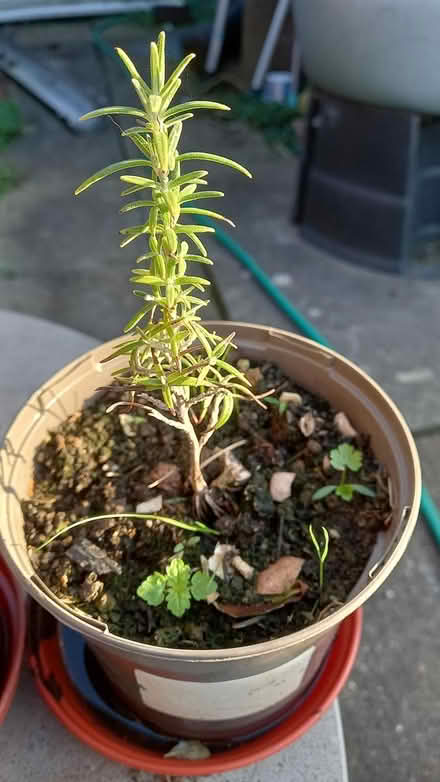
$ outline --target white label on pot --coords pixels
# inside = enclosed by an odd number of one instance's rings
[[[135,669],[135,676],[139,685],[142,701],[148,706],[155,710],[182,718],[202,720],[218,720],[244,717],[274,706],[292,694],[299,688],[315,648],[311,647],[300,655],[275,669],[244,678],[215,682],[200,682],[176,680],[155,675],[139,669]]]

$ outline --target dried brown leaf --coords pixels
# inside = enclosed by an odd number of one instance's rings
[[[209,758],[211,754],[210,749],[204,744],[197,740],[181,740],[170,750],[163,757],[173,757],[181,759],[198,760]]]
[[[295,585],[295,590],[283,600],[276,602],[262,602],[250,605],[242,604],[223,603],[215,602],[214,605],[218,611],[233,618],[239,619],[243,618],[263,615],[272,612],[281,608],[286,604],[299,601],[304,595],[308,588],[306,584],[299,579]]]
[[[259,573],[256,582],[256,593],[264,595],[278,595],[289,592],[293,587],[298,578],[304,563],[304,559],[298,557],[288,556],[283,556]]]

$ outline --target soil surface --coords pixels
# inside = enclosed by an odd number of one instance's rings
[[[273,388],[276,400],[285,392],[294,394],[285,405],[267,404],[267,410],[241,400],[228,423],[212,437],[202,459],[242,439],[247,442],[230,452],[250,474],[242,483],[216,489],[212,485],[225,468],[225,455],[214,460],[203,470],[221,514],[202,520],[218,531],[218,537],[198,534],[154,521],[114,517],[80,526],[66,532],[39,552],[37,548],[58,530],[89,515],[135,512],[138,505],[161,495],[161,515],[184,520],[195,520],[191,492],[186,481],[187,449],[180,432],[128,407],[105,413],[114,392],[104,392],[49,435],[36,451],[33,496],[22,503],[27,541],[36,570],[45,583],[63,602],[106,623],[112,633],[149,644],[188,649],[226,648],[262,642],[302,629],[343,604],[365,567],[379,531],[390,521],[387,475],[368,447],[368,435],[349,431],[327,402],[298,386],[269,363],[249,370],[257,394]],[[178,543],[185,545],[179,555],[192,568],[200,568],[201,558],[210,559],[217,543],[232,545],[237,551],[227,553],[223,562],[223,579],[216,577],[216,604],[192,600],[190,609],[179,619],[172,615],[164,603],[154,608],[137,596],[136,589],[154,570],[164,573]],[[320,501],[311,499],[315,491],[329,484],[338,484],[342,473],[333,468],[328,454],[345,442],[362,452],[362,466],[358,472],[347,471],[347,480],[375,491],[374,498],[355,493],[350,502],[332,494]],[[257,593],[257,574],[284,556],[304,559],[296,585],[275,595]],[[321,541],[323,524],[329,532],[329,551],[325,562],[323,589],[319,585],[319,561],[309,533],[310,523]],[[286,478],[291,493],[285,500],[274,499],[274,473],[294,473]],[[236,553],[255,570],[245,579],[232,563]],[[255,604],[273,609],[258,616],[249,616]],[[79,542],[90,550],[90,557],[74,555]],[[232,604],[232,617],[217,609]],[[162,482],[150,489],[150,484],[163,478]]]

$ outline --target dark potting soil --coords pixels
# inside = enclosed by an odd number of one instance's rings
[[[257,394],[273,388],[277,399],[283,391],[295,394],[284,411],[272,403],[265,409],[241,400],[229,422],[212,437],[202,459],[244,438],[247,442],[232,452],[251,476],[241,485],[211,491],[221,511],[220,516],[202,519],[221,533],[217,538],[192,533],[163,523],[125,518],[111,518],[86,524],[67,531],[41,551],[36,549],[59,529],[86,516],[136,511],[137,504],[162,495],[161,515],[184,520],[194,520],[192,497],[185,477],[187,462],[186,444],[179,431],[128,407],[105,413],[114,391],[106,391],[52,432],[36,451],[33,496],[22,503],[27,541],[35,568],[48,587],[67,604],[107,624],[111,632],[137,641],[176,648],[201,649],[234,647],[270,640],[308,626],[344,603],[366,565],[378,533],[390,520],[387,475],[370,450],[367,435],[349,432],[326,401],[296,385],[270,363],[250,370]],[[243,606],[274,601],[256,593],[256,575],[281,557],[290,556],[305,559],[300,574],[302,598],[257,617],[236,619],[217,610],[214,604],[192,601],[190,609],[179,619],[169,612],[165,604],[152,608],[135,594],[140,583],[155,570],[164,573],[177,543],[184,543],[183,558],[192,568],[199,568],[201,555],[209,559],[217,543],[233,545],[244,561],[254,568],[254,576],[248,581],[224,558],[224,580],[217,578],[217,603]],[[360,472],[348,472],[347,480],[375,490],[373,499],[356,493],[349,502],[332,494],[321,501],[312,500],[313,492],[327,484],[338,484],[341,474],[330,465],[329,452],[345,442],[362,451],[363,461]],[[309,534],[309,524],[321,540],[323,524],[329,532],[329,551],[325,562],[323,590],[319,586],[319,562]],[[271,496],[270,481],[275,472],[295,473],[290,497],[278,502]],[[97,546],[101,560],[72,561],[72,546],[81,541]],[[217,458],[203,471],[210,484],[224,471],[224,457]],[[104,556],[110,572],[100,573]],[[148,488],[151,483],[167,475],[157,487]]]

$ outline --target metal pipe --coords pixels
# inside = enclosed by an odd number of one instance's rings
[[[268,69],[281,29],[283,23],[289,9],[290,0],[279,0],[271,21],[267,35],[257,63],[251,85],[252,90],[256,91],[261,89],[265,75]]]
[[[28,2],[14,2],[7,0],[0,0],[0,23],[7,23],[49,20],[64,18],[71,18],[83,16],[93,16],[144,11],[148,11],[156,7],[165,6],[181,7],[184,0],[77,0],[68,2],[48,2],[27,0]]]
[[[217,4],[214,22],[212,30],[207,54],[205,64],[205,71],[210,74],[214,73],[217,69],[224,41],[226,21],[229,9],[230,0],[217,0]]]

